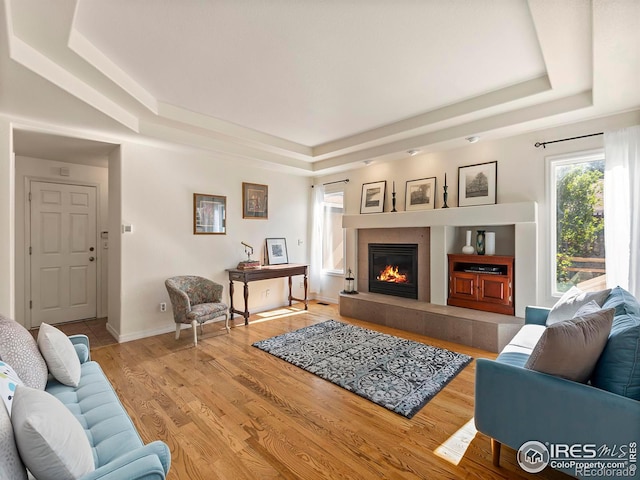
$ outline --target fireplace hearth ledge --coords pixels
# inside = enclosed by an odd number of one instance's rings
[[[411,299],[360,291],[360,295],[354,296],[340,294],[339,305],[340,315],[419,334],[497,353],[503,349],[524,324],[523,318],[451,306],[434,304]]]

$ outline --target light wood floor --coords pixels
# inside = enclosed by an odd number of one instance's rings
[[[252,315],[248,328],[237,318],[230,334],[225,333],[221,323],[205,325],[205,334],[194,349],[190,331],[184,331],[177,342],[172,333],[126,343],[92,348],[92,358],[99,362],[113,384],[146,443],[159,438],[169,445],[172,455],[171,480],[256,479],[471,479],[497,478],[565,479],[569,477],[549,469],[537,475],[527,475],[517,464],[514,451],[503,446],[501,468],[492,467],[489,439],[473,429],[473,415],[475,361],[468,366],[419,412],[410,420],[383,408],[251,346],[253,342],[332,318],[479,357],[496,357],[488,352],[341,317],[335,305],[324,306],[311,302],[308,313],[296,306],[262,316]]]

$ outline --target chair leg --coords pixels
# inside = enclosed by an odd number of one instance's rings
[[[181,325],[180,323],[176,323],[176,332],[175,339],[178,340],[180,336],[181,329]]]
[[[197,345],[197,326],[198,324],[197,320],[193,320],[191,323],[193,331],[194,343],[194,345],[198,346]]]
[[[229,315],[227,314],[225,314],[225,327],[228,333],[230,334],[229,319]]]
[[[500,460],[501,444],[501,443],[496,440],[492,438],[491,439],[492,461],[492,462],[494,466],[499,467]]]

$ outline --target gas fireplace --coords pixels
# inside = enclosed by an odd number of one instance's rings
[[[371,292],[417,299],[418,295],[418,244],[378,244],[370,243],[368,247],[369,259],[369,291]]]

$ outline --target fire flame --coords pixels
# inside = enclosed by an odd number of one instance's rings
[[[392,283],[408,283],[407,275],[398,273],[398,266],[394,267],[387,265],[384,270],[381,271],[379,276],[376,277],[377,280]]]

